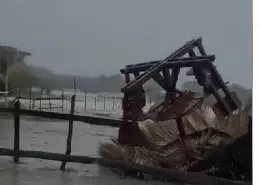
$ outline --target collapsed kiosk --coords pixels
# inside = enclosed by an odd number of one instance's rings
[[[212,62],[216,59],[214,55],[207,55],[202,45],[202,39],[198,38],[188,42],[179,49],[163,60],[125,66],[127,67],[120,71],[125,75],[126,85],[122,90],[124,94],[123,103],[123,113],[124,125],[121,126],[119,137],[119,144],[127,144],[143,146],[146,145],[136,138],[136,142],[134,142],[133,136],[128,129],[126,125],[131,124],[135,125],[140,118],[143,112],[142,110],[145,106],[145,93],[143,88],[143,84],[152,79],[160,85],[166,92],[164,104],[164,109],[167,109],[169,104],[174,104],[183,93],[176,89],[176,85],[179,73],[181,68],[191,68],[187,75],[194,75],[199,85],[203,87],[204,95],[213,94],[218,103],[213,106],[214,110],[218,110],[225,116],[227,116],[235,110],[241,105],[234,93],[229,91],[222,78],[215,67]],[[176,119],[180,136],[183,141],[186,134],[183,128],[181,128],[181,117],[187,112],[179,112],[178,110],[182,110],[179,106],[177,111],[168,115],[166,110],[161,110],[162,114],[157,115],[155,119],[168,119],[168,117]],[[224,96],[222,97],[218,90],[223,90]],[[197,47],[198,53],[193,52]],[[135,78],[131,80],[131,74]]]
[[[123,160],[127,156],[135,155],[136,158],[143,158],[142,162],[138,159],[133,159],[134,157],[127,157],[128,161],[144,164],[145,163],[151,163],[168,169],[177,168],[182,171],[206,172],[208,174],[228,178],[235,180],[251,180],[251,164],[240,164],[239,158],[233,165],[233,158],[241,151],[247,151],[252,147],[251,143],[251,128],[249,132],[248,125],[251,125],[251,114],[249,118],[249,111],[251,111],[251,103],[243,108],[234,91],[230,92],[222,78],[213,63],[215,59],[215,55],[207,55],[202,44],[202,38],[197,38],[188,42],[165,59],[158,61],[129,65],[120,70],[125,76],[126,85],[121,90],[124,94],[123,103],[123,124],[120,126],[118,140],[115,142],[117,146],[105,145],[104,143],[101,147],[101,156],[109,158],[119,158],[118,156],[124,155]],[[159,104],[155,105],[147,112],[143,112],[146,100],[143,84],[152,79],[166,91],[165,99]],[[203,89],[204,94],[201,97],[191,92],[183,92],[177,89],[176,85],[181,68],[190,68],[186,75],[193,75],[196,79],[198,83]],[[158,133],[167,135],[168,141],[163,145],[153,137],[149,135],[160,135]],[[213,96],[216,101],[209,106],[204,104],[206,98]],[[153,122],[149,128],[143,128],[146,122]],[[154,129],[151,134],[144,133],[152,127],[160,129]],[[241,156],[251,157],[251,153],[243,152]],[[119,155],[111,154],[113,150],[121,154]],[[214,115],[214,118],[208,118],[209,114]],[[169,130],[174,127],[174,131],[169,133]],[[246,147],[239,142],[246,142]],[[126,146],[131,148],[126,151]]]

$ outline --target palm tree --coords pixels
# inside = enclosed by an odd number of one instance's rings
[[[0,91],[3,91],[4,89],[4,94],[8,95],[7,94],[10,90],[9,86],[10,82],[8,81],[9,73],[10,69],[17,63],[22,62],[23,64],[25,57],[30,56],[31,56],[31,53],[23,51],[21,51],[14,47],[8,46],[0,46]]]

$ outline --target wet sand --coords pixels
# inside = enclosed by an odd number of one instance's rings
[[[89,185],[98,184],[102,185],[111,184],[115,185],[123,184],[127,185],[133,183],[137,185],[146,184],[156,185],[163,184],[168,184],[163,182],[150,180],[140,180],[128,178],[123,178],[117,173],[115,173],[109,169],[95,165],[67,163],[68,170],[64,172],[59,171],[60,162],[50,161],[38,159],[34,159],[20,158],[20,164],[14,164],[11,157],[0,156],[0,185],[24,185],[35,184],[39,185],[43,184],[50,185]],[[48,120],[29,117],[22,117],[21,121],[20,138],[20,149],[29,150],[37,150],[61,153],[65,153],[66,143],[66,139],[68,127],[68,122],[64,121]],[[74,122],[74,131],[72,141],[72,154],[92,156],[98,156],[97,150],[99,143],[104,141],[113,136],[117,137],[117,129],[101,126],[94,126],[79,122]],[[0,147],[11,148],[13,147],[13,120],[6,117],[1,116],[0,121]]]

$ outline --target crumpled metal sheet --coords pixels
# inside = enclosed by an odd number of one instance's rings
[[[169,148],[168,146],[162,149],[154,151],[149,150],[143,147],[134,147],[130,146],[120,145],[115,142],[102,144],[103,145],[99,148],[101,152],[100,153],[101,156],[106,158],[118,160],[123,160],[129,162],[157,167],[162,166],[173,169],[177,169],[181,168],[181,170],[186,170],[190,162],[187,157],[185,149],[179,139],[176,139],[173,143],[169,143]],[[206,137],[208,133],[208,129],[202,134],[195,137],[188,137],[188,145],[191,152],[192,157],[198,159],[203,156],[200,155],[209,151],[214,147],[222,143],[229,139],[228,137],[223,137],[216,133],[212,133],[209,137]],[[204,140],[205,136],[208,143],[204,144]]]
[[[150,109],[147,113],[147,115],[150,115],[151,120],[162,121],[174,119],[181,116],[185,113],[191,109],[193,109],[195,105],[198,105],[202,103],[202,99],[201,97],[197,97],[197,95],[192,92],[187,91],[180,97],[175,100],[173,104],[170,104],[166,101],[164,101],[160,104],[154,106],[150,108]]]
[[[155,146],[153,152],[145,148],[125,146],[118,145],[116,142],[103,144],[100,148],[101,152],[101,156],[108,158],[119,159],[152,166],[159,166],[164,165],[171,168],[179,168],[182,170],[187,170],[189,163],[185,154],[185,149],[179,139],[179,133],[177,128],[175,119],[171,119],[163,121],[159,121],[150,119],[138,122],[139,127],[150,143]],[[202,102],[202,103],[186,115],[182,117],[183,125],[188,135],[187,140],[188,148],[190,148],[194,157],[199,158],[207,151],[211,151],[213,148],[238,137],[242,135],[246,132],[248,116],[252,108],[251,103],[234,111],[231,115],[226,118],[221,117],[217,117],[212,108],[212,107]],[[183,107],[191,107],[185,102]],[[189,102],[194,102],[190,97]],[[211,133],[207,130],[214,130]],[[178,107],[174,107],[172,110],[176,109]],[[196,134],[200,132],[202,134]],[[187,108],[182,110],[187,110]]]
[[[247,104],[232,112],[232,114],[231,114],[223,120],[221,120],[220,124],[218,124],[216,128],[225,132],[232,136],[233,138],[237,138],[243,135],[247,132],[247,126],[249,118],[250,115],[251,117],[252,107],[252,101],[250,100],[248,100]]]
[[[146,136],[148,140],[159,148],[166,145],[171,142],[179,138],[179,133],[175,119],[171,119],[162,121],[158,121],[149,119],[142,121],[138,121],[139,126],[142,131]],[[182,117],[183,126],[187,134],[191,134],[198,131],[208,128],[208,127],[215,128],[219,121],[212,109],[211,106],[204,104],[200,104],[188,114]],[[196,103],[198,103],[197,98],[193,98],[193,94],[185,94],[189,98],[184,98],[183,105],[180,107],[185,107],[182,112],[187,111]],[[178,107],[175,107],[170,110],[174,111]],[[189,106],[186,100],[190,102]],[[180,105],[180,100],[177,105]]]

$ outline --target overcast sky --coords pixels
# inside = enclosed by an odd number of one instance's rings
[[[216,64],[225,81],[235,82],[251,89],[252,87],[252,0],[246,0],[90,0],[0,0],[0,45],[11,45],[32,53],[33,55],[28,62],[32,64],[44,66],[57,73],[64,73],[94,76],[102,74],[107,75],[116,73],[127,64],[164,58],[187,41],[202,35],[204,46],[208,54],[216,54]]]

